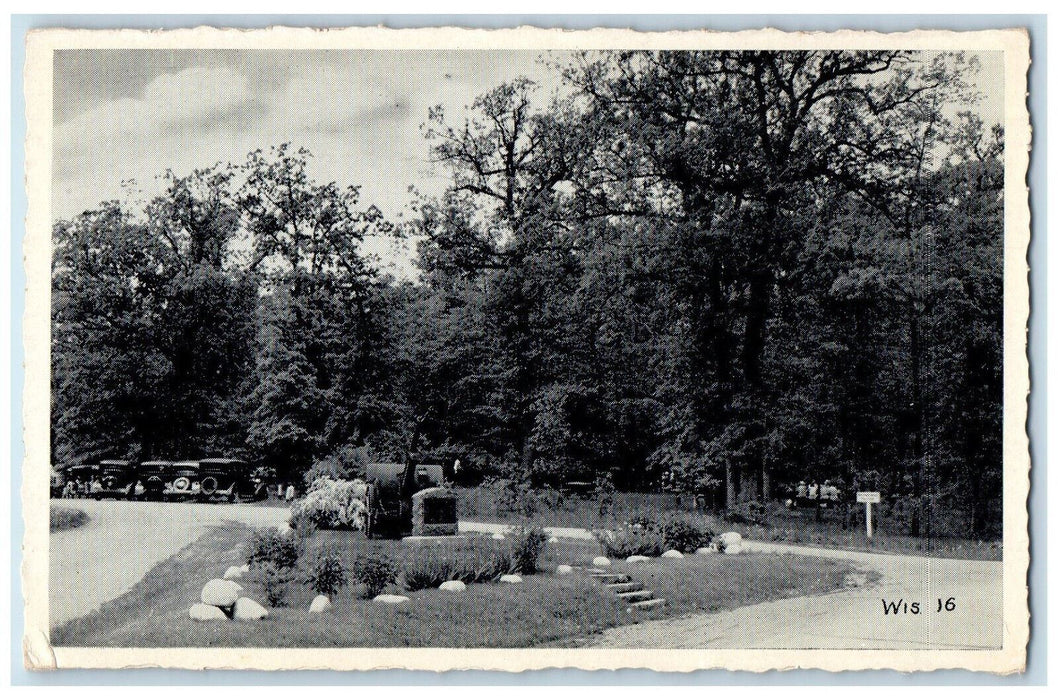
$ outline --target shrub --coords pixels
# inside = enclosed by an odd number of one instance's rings
[[[274,608],[285,606],[287,587],[293,576],[290,569],[277,567],[273,562],[263,562],[254,567],[254,578],[262,587],[269,606]]]
[[[55,507],[50,507],[50,532],[54,532],[78,528],[87,523],[89,519],[88,515],[83,511],[79,509],[75,509]]]
[[[726,512],[726,519],[730,522],[735,524],[750,525],[766,525],[768,520],[766,506],[756,501],[751,501],[737,504]]]
[[[366,520],[366,508],[364,502],[367,486],[362,480],[338,480],[324,477],[314,481],[305,496],[294,503],[291,509],[291,521],[297,518],[310,520],[319,529],[340,530],[363,530]]]
[[[275,528],[255,531],[250,543],[250,552],[247,562],[251,567],[272,565],[276,570],[292,569],[295,565],[300,555],[300,549],[299,544],[294,538],[280,534]]]
[[[514,528],[508,531],[507,538],[511,543],[512,552],[511,559],[515,572],[523,574],[535,574],[538,569],[538,560],[549,538],[548,533],[540,526]]]
[[[663,537],[660,529],[655,523],[627,523],[613,530],[595,531],[595,536],[602,546],[606,557],[625,558],[632,555],[657,556],[663,551]]]
[[[360,586],[362,598],[372,598],[381,593],[388,586],[396,581],[398,572],[393,564],[388,558],[380,556],[369,556],[356,562],[353,572],[353,581]]]
[[[459,580],[467,584],[493,581],[506,573],[515,573],[516,569],[511,548],[500,543],[492,545],[491,541],[483,541],[475,546],[464,549],[424,549],[410,557],[404,564],[402,572],[405,587],[410,591],[434,588],[448,580]]]
[[[709,546],[715,537],[715,533],[689,518],[676,518],[664,523],[661,527],[663,546],[666,550],[673,549],[682,552],[695,552],[698,548]]]
[[[319,594],[332,596],[347,584],[348,580],[347,571],[336,554],[328,554],[317,560],[309,572],[306,581],[312,590]]]
[[[299,539],[303,541],[311,538],[317,529],[316,523],[306,512],[297,512],[291,516],[288,522]]]

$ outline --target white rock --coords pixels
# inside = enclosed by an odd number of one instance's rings
[[[234,607],[233,618],[240,620],[257,620],[266,617],[268,613],[268,610],[252,599],[245,597],[241,597],[236,600]]]
[[[558,542],[558,538],[554,536],[552,536],[548,539],[548,543],[554,544]]]
[[[380,594],[374,598],[374,601],[386,604],[400,604],[409,601],[408,596],[389,594]]]
[[[516,574],[505,574],[500,577],[500,581],[504,583],[520,583],[523,581],[522,577]]]
[[[245,564],[240,567],[239,568],[242,573],[248,573],[250,570],[250,566],[249,564]]]
[[[320,594],[315,597],[311,603],[309,608],[309,612],[314,613],[321,613],[330,609],[332,606],[330,599],[325,595]]]
[[[701,547],[696,549],[695,553],[699,555],[704,555],[714,553],[716,550],[711,547]]]
[[[562,564],[557,566],[556,570],[556,574],[560,576],[570,575],[573,570],[571,566],[566,564]]]
[[[740,543],[728,545],[724,551],[725,554],[738,554],[743,553],[744,549]]]
[[[203,604],[224,607],[233,605],[239,597],[239,593],[243,590],[242,586],[233,581],[222,579],[212,579],[206,584],[202,590],[200,599]]]
[[[645,556],[641,555],[631,555],[625,560],[630,563],[635,563],[649,561],[650,557]]]
[[[719,539],[724,545],[729,546],[735,544],[740,544],[742,541],[742,537],[740,533],[732,531],[720,534]]]
[[[493,540],[504,540],[505,538],[504,534],[499,533],[495,533],[491,536]]]
[[[597,556],[592,561],[592,565],[598,567],[605,567],[610,566],[611,562],[608,558],[601,556]]]
[[[661,558],[679,559],[684,558],[683,553],[679,551],[674,549],[670,549],[661,554]]]
[[[457,580],[452,580],[450,581],[446,581],[439,585],[439,589],[443,591],[456,592],[461,592],[466,590],[466,586],[464,582]]]
[[[241,567],[229,566],[225,572],[223,578],[228,580],[232,580],[240,578],[244,572],[242,571]]]
[[[196,603],[190,608],[189,613],[191,619],[199,621],[218,620],[226,620],[228,619],[224,612],[219,608],[215,606],[202,603]]]

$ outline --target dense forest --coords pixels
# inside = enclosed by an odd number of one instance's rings
[[[454,119],[439,107],[423,115],[422,135],[448,184],[440,194],[415,194],[411,213],[399,218],[362,201],[357,186],[314,180],[311,154],[290,144],[261,149],[242,162],[164,175],[164,192],[148,202],[111,201],[53,226],[52,451],[55,465],[113,457],[144,459],[238,454],[294,479],[316,464],[417,455],[462,462],[464,480],[501,477],[536,486],[587,480],[629,490],[707,493],[717,506],[767,498],[797,479],[832,479],[847,489],[879,489],[919,504],[930,498],[958,510],[973,533],[994,532],[1000,524],[1002,377],[1003,134],[974,115],[973,64],[952,53],[824,52],[605,52],[567,57],[552,67],[560,89],[549,92],[525,79],[497,85]],[[387,274],[365,244],[372,237],[397,237],[415,246],[417,274],[408,279]]]

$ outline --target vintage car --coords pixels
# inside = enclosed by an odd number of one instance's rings
[[[144,495],[144,486],[139,482],[138,466],[123,460],[101,460],[98,466],[98,472],[91,481],[90,492],[91,496],[97,500],[104,498],[115,498],[134,499]]]
[[[143,497],[147,500],[164,500],[166,486],[172,481],[172,462],[164,461],[148,461],[140,464],[139,479],[144,488]]]
[[[439,464],[418,464],[413,461],[408,463],[371,463],[366,466],[365,477],[367,484],[366,504],[367,512],[365,532],[368,537],[385,536],[398,536],[409,533],[412,528],[412,496],[420,490],[441,485],[445,481],[443,467]]]
[[[200,491],[200,473],[198,461],[180,461],[172,464],[170,468],[171,481],[166,480],[163,492],[163,500],[176,500],[198,498]]]
[[[203,500],[226,500],[233,502],[244,499],[257,501],[267,497],[267,486],[254,472],[253,468],[243,460],[224,458],[209,458],[198,461],[200,478],[198,499]]]

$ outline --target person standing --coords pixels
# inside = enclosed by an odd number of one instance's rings
[[[287,486],[285,495],[285,499],[288,503],[295,499],[295,489],[293,484]]]

